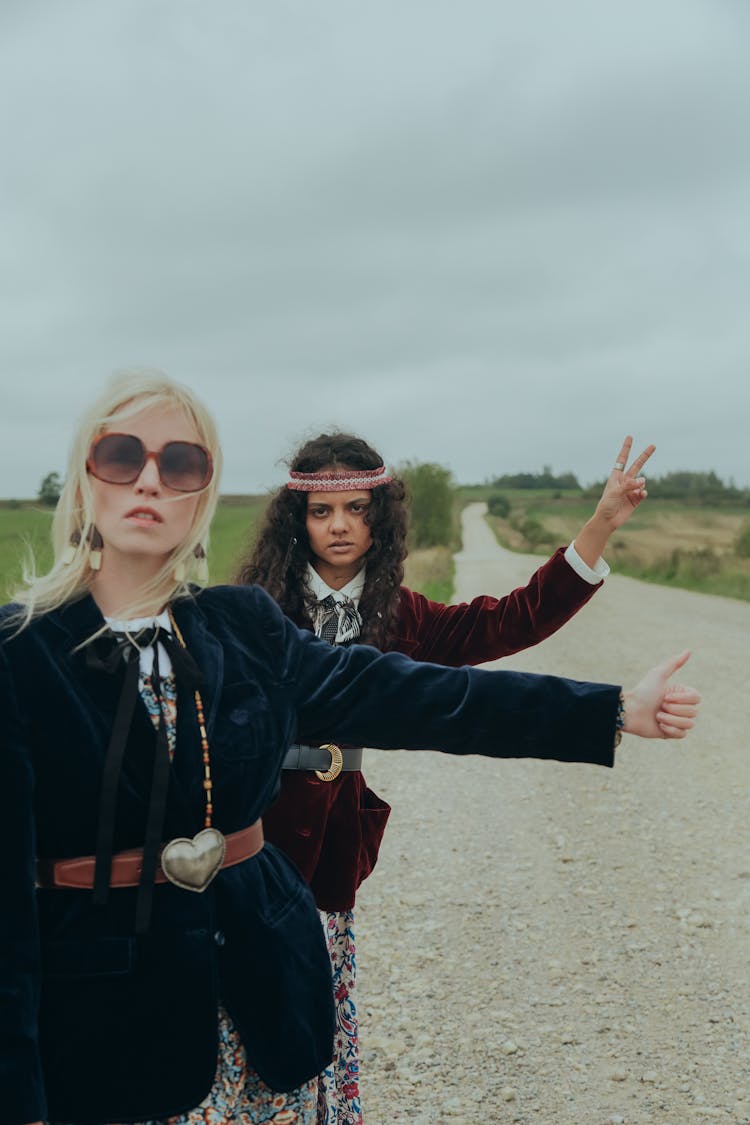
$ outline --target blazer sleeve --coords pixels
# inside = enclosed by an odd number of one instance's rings
[[[438,749],[453,754],[481,754],[493,757],[526,757],[595,763],[609,766],[613,764],[619,686],[585,683],[554,677],[464,667],[455,669],[415,662],[398,653],[382,653],[368,646],[333,647],[293,625],[266,594],[260,602],[263,634],[277,649],[274,661],[296,708],[298,724],[306,737],[378,748]]]
[[[0,713],[3,717],[0,747],[0,773],[3,783],[3,813],[0,819],[0,884],[3,900],[0,916],[0,1101],[3,1122],[20,1124],[46,1119],[47,1110],[38,1044],[38,1017],[40,970],[35,887],[35,834],[33,800],[33,772],[29,747],[17,700],[5,650],[0,645]]]
[[[527,584],[500,598],[480,596],[467,603],[443,606],[407,589],[402,589],[401,625],[406,643],[403,647],[413,659],[425,660],[453,666],[473,665],[509,655],[539,643],[559,629],[592,598],[601,585],[588,583],[575,572],[564,557],[564,549],[560,548],[535,573]],[[401,649],[402,645],[397,639],[394,648]]]

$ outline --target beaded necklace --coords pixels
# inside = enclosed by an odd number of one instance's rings
[[[195,687],[194,692],[194,699],[201,742],[202,761],[204,772],[203,786],[206,801],[204,828],[212,828],[213,802],[213,797],[210,758],[210,751],[206,727],[203,703],[199,689]],[[169,614],[169,619],[181,648],[186,649],[186,643],[170,609]]]

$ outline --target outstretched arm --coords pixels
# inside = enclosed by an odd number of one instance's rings
[[[452,754],[481,754],[494,757],[531,757],[612,765],[620,688],[610,684],[584,683],[553,677],[464,667],[456,669],[413,662],[396,653],[383,654],[362,644],[344,648],[332,646],[297,628],[281,615],[273,600],[252,587],[261,621],[258,637],[267,639],[269,669],[277,682],[290,690],[299,726],[307,738],[384,748],[440,749]],[[686,654],[651,671],[625,699],[626,730],[644,737],[678,737],[693,725],[697,695],[690,693],[679,707],[667,695],[667,679],[688,658]]]
[[[603,553],[611,534],[627,520],[646,497],[645,478],[640,475],[644,466],[655,450],[655,445],[650,445],[628,466],[633,441],[632,437],[626,436],[594,513],[574,540],[575,549],[586,564],[593,568]]]

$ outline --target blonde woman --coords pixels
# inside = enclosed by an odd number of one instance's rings
[[[650,738],[681,738],[694,724],[698,695],[666,684],[687,653],[653,670],[628,694],[616,686],[422,665],[363,646],[337,649],[294,627],[259,587],[199,589],[190,574],[200,569],[217,494],[220,452],[213,422],[193,393],[157,373],[122,376],[110,384],[78,425],[55,523],[55,564],[3,610],[0,681],[3,816],[0,825],[0,1102],[4,1124],[139,1122],[313,1123],[318,1074],[331,1059],[334,1022],[329,960],[314,901],[294,866],[263,839],[260,817],[277,793],[282,762],[297,733],[377,746],[439,747],[447,752],[552,758],[612,765],[618,728]]]

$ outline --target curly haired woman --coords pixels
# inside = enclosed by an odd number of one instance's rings
[[[633,439],[626,438],[595,512],[567,549],[559,548],[525,586],[501,598],[482,596],[467,604],[446,606],[403,587],[407,520],[404,484],[386,473],[381,455],[361,438],[347,433],[323,434],[305,443],[292,457],[289,482],[272,497],[252,552],[239,568],[238,583],[263,585],[293,622],[340,646],[360,642],[416,659],[454,666],[473,665],[512,654],[542,641],[556,631],[590,599],[609,570],[601,557],[610,534],[625,522],[646,495],[641,470],[655,448],[651,445],[627,468]],[[265,834],[292,858],[310,884],[324,919],[333,969],[337,1009],[336,1056],[319,1083],[318,1125],[357,1125],[361,1122],[357,1019],[354,992],[356,964],[353,912],[356,890],[375,865],[390,807],[367,787],[361,771],[362,749],[344,748],[340,774],[330,779],[329,752],[302,741],[287,753],[279,801],[264,815]]]

